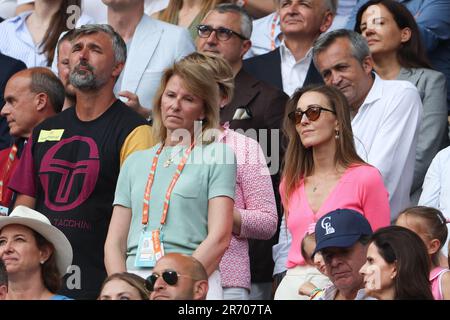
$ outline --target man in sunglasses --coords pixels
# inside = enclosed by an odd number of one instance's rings
[[[279,180],[278,174],[282,156],[281,152],[280,131],[284,110],[288,97],[282,91],[255,78],[243,69],[243,56],[249,49],[251,45],[250,37],[252,30],[252,20],[244,9],[232,4],[222,4],[209,12],[198,27],[197,50],[201,52],[210,52],[221,56],[229,63],[232,68],[235,78],[235,87],[232,100],[220,110],[221,123],[228,123],[231,129],[242,129],[245,133],[257,138],[265,154],[270,160],[269,168],[272,175],[272,184],[274,189],[279,217],[281,216],[280,199],[278,190]],[[256,232],[247,234],[249,245],[249,258],[247,251],[238,255],[241,263],[227,263],[226,268],[221,265],[222,286],[234,290],[247,290],[251,292],[250,299],[271,299],[273,262],[272,257],[272,245],[278,240],[278,231],[270,240],[255,240]],[[249,232],[255,228],[248,225],[252,219],[238,219],[243,222],[239,229]],[[236,280],[235,274],[240,274],[239,280]],[[247,285],[251,276],[251,288]],[[250,258],[250,271],[247,262]],[[235,215],[240,214],[235,209]],[[230,252],[237,252],[233,248]],[[265,136],[258,133],[264,132]],[[271,143],[272,140],[279,143]]]
[[[275,86],[291,96],[297,88],[306,86],[312,84],[322,84],[323,82],[312,61],[312,45],[319,35],[327,31],[331,25],[336,14],[337,0],[277,0],[278,4],[278,13],[280,17],[280,28],[283,35],[283,39],[279,47],[269,53],[245,60],[244,67],[249,73],[259,79]]]
[[[206,271],[203,266],[198,260],[191,256],[177,253],[169,253],[162,257],[156,264],[151,275],[146,280],[146,287],[150,293],[150,300],[205,300],[208,290],[208,277]]]

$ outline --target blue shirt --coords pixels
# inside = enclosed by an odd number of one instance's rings
[[[40,47],[40,44],[35,44],[26,24],[26,20],[33,11],[27,11],[15,17],[6,20],[0,23],[0,52],[4,54],[24,62],[28,68],[32,67],[47,66],[47,58]],[[84,24],[93,23],[93,19],[82,14],[76,25],[78,27]]]

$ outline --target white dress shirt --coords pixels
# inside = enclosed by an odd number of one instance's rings
[[[415,86],[406,81],[392,80],[383,80],[375,74],[375,80],[365,100],[352,120],[352,126],[357,152],[361,158],[378,169],[383,177],[384,183],[389,193],[391,212],[391,221],[395,220],[400,211],[410,206],[410,193],[414,171],[415,158],[418,130],[422,113],[422,105],[420,96]]]
[[[419,205],[433,207],[440,210],[448,220],[450,217],[450,147],[447,147],[439,152],[432,161],[425,177],[421,196],[419,200]],[[450,239],[450,229],[446,242],[441,251],[446,256],[448,256],[448,242]]]
[[[282,39],[282,33],[280,27],[280,18],[278,12],[273,12],[273,13],[259,19],[253,21],[253,29],[251,37],[252,46],[244,56],[244,60],[249,58],[267,53],[279,47],[281,43]]]
[[[26,19],[33,11],[27,11],[15,17],[6,20],[0,24],[0,52],[4,54],[24,62],[28,68],[32,67],[47,66],[47,58],[44,53],[43,54],[39,44],[35,44],[26,24]],[[77,22],[76,27],[89,23],[93,23],[93,19],[85,15],[81,15]]]
[[[292,96],[296,89],[303,86],[307,73],[312,61],[312,48],[310,48],[304,57],[298,61],[296,61],[295,57],[287,47],[283,40],[280,46],[281,64],[281,70],[283,90],[287,95]]]

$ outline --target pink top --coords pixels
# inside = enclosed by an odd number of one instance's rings
[[[336,209],[342,208],[351,209],[362,213],[367,219],[371,225],[373,230],[390,225],[390,213],[388,193],[385,187],[380,173],[375,167],[368,165],[359,165],[348,168],[344,173],[334,188],[330,193],[318,211],[315,214],[310,207],[306,196],[303,178],[300,182],[299,188],[294,191],[290,197],[289,201],[287,226],[292,236],[292,242],[288,253],[287,268],[292,268],[298,265],[305,265],[300,249],[302,239],[308,229],[309,225],[316,222],[324,215]],[[280,185],[280,191],[282,200],[285,194],[284,189],[284,180]]]
[[[278,219],[273,188],[270,175],[264,155],[258,142],[226,127],[224,133],[220,139],[234,150],[236,156],[237,166],[236,188],[235,195],[235,203],[234,207],[240,211],[241,215],[241,232],[239,236],[233,234],[230,244],[220,263],[220,270],[222,283],[222,287],[238,287],[250,289],[250,264],[248,244],[247,238],[258,239],[270,239],[276,231]]]
[[[429,279],[431,283],[431,287],[433,296],[435,300],[443,300],[442,285],[442,278],[443,274],[449,271],[450,271],[449,269],[438,266],[431,270]]]

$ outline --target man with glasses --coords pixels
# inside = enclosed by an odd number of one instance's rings
[[[383,80],[373,72],[373,61],[366,40],[359,34],[351,30],[340,29],[324,34],[315,42],[313,51],[314,61],[326,84],[335,86],[345,95],[349,103],[352,119],[351,123],[358,155],[364,160],[378,169],[383,177],[384,182],[389,194],[392,222],[396,219],[400,211],[410,206],[410,192],[413,179],[418,128],[423,108],[419,94],[415,86],[406,81],[392,80]]]
[[[278,13],[280,17],[280,27],[283,37],[280,47],[268,53],[244,61],[244,67],[248,72],[257,78],[270,84],[282,90],[287,94],[291,96],[297,88],[312,84],[321,84],[323,82],[312,62],[312,46],[315,40],[322,33],[328,30],[332,23],[336,12],[337,0],[278,0]]]
[[[201,52],[208,52],[219,55],[225,59],[231,66],[235,77],[235,87],[232,101],[221,108],[220,113],[221,123],[232,129],[243,129],[244,133],[258,140],[265,154],[270,160],[269,168],[272,175],[272,182],[277,203],[278,216],[281,217],[280,200],[278,189],[279,181],[278,173],[281,161],[280,130],[286,104],[288,97],[280,90],[254,78],[242,68],[244,54],[249,50],[251,43],[252,21],[248,14],[241,8],[232,4],[222,4],[207,14],[198,28],[197,50]],[[232,298],[227,295],[227,289],[251,291],[250,299],[271,299],[273,262],[271,246],[278,240],[278,233],[272,238],[268,240],[255,240],[256,232],[251,233],[252,227],[248,228],[249,219],[242,219],[241,230],[248,230],[249,251],[246,251],[247,241],[240,242],[244,247],[228,249],[220,265],[225,298]],[[235,216],[241,213],[235,210]],[[251,289],[249,282],[251,276]]]
[[[146,287],[150,292],[150,300],[205,300],[208,290],[208,277],[206,271],[203,266],[198,260],[191,256],[177,253],[169,253],[162,257],[156,264],[151,275],[146,280]]]

